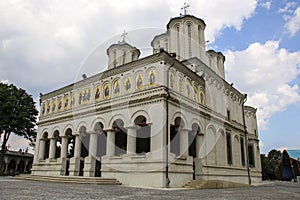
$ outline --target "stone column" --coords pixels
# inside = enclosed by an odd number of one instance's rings
[[[97,153],[98,134],[95,132],[94,132],[90,134],[89,150],[89,156],[96,157]]]
[[[115,131],[113,130],[108,130],[107,133],[107,144],[106,149],[107,147],[106,154],[107,156],[111,156],[115,155]]]
[[[67,158],[68,143],[69,138],[65,136],[63,137],[62,138],[61,153],[61,158]]]
[[[5,172],[8,172],[9,160],[8,160],[5,167]]]
[[[75,142],[74,157],[76,158],[81,157],[81,139],[79,133],[77,136],[76,134]]]
[[[202,133],[200,133],[196,135],[196,154],[197,158],[199,158],[201,157],[199,156],[204,154],[204,152],[200,152],[200,151],[204,151],[204,147],[202,147],[203,143],[203,136],[204,134]]]
[[[50,161],[51,159],[55,159],[56,149],[56,139],[55,138],[51,138],[50,141],[50,146],[49,157]]]
[[[128,127],[126,127],[127,129],[127,153],[130,154],[135,154],[136,152],[136,127],[132,126]]]
[[[186,129],[181,129],[179,133],[180,135],[180,156],[188,156],[188,150],[189,146],[188,141],[188,130]]]
[[[97,132],[94,132],[94,131],[90,133],[89,150],[89,156],[85,157],[84,164],[84,173],[83,175],[87,177],[94,177],[95,175],[96,161],[98,140],[98,136]]]
[[[39,143],[39,151],[38,156],[39,154],[39,160],[44,160],[45,156],[44,158],[45,154],[44,156],[45,152],[45,140],[43,139],[41,139]]]
[[[67,136],[63,136],[62,138],[61,149],[61,156],[62,157],[58,158],[58,163],[61,163],[60,174],[61,175],[65,175],[66,173],[67,157],[68,146],[68,142],[69,138]]]
[[[70,165],[69,169],[71,177],[72,176],[78,176],[80,171],[80,164],[81,148],[81,141],[80,136],[81,135],[77,134],[76,133],[75,142],[74,157],[70,158]]]

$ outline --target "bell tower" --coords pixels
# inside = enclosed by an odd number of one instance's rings
[[[135,47],[131,45],[126,42],[125,37],[128,34],[124,31],[121,36],[122,37],[122,41],[120,41],[116,44],[112,44],[107,50],[108,60],[108,69],[111,69],[119,66],[133,61],[138,59],[140,55],[140,50]]]

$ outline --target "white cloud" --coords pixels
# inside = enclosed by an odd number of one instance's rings
[[[292,13],[293,12],[293,8],[298,4],[295,2],[288,2],[286,3],[284,8],[281,8],[277,11],[280,13]]]
[[[272,7],[271,6],[272,2],[271,1],[268,1],[261,3],[260,6],[268,10]]]
[[[249,18],[253,15],[257,5],[257,0],[242,0],[238,2],[238,7],[236,0],[219,1],[198,1],[194,0],[196,1],[191,1],[192,6],[191,9],[193,15],[195,11],[195,14],[203,18],[207,25],[206,38],[212,42],[214,41],[216,36],[218,36],[221,32],[221,30],[227,27],[233,27],[240,30],[244,21]]]
[[[8,80],[19,87],[23,88],[37,99],[40,92],[45,93],[66,85],[75,81],[77,73],[82,62],[92,49],[109,39],[122,33],[124,29],[128,31],[153,27],[165,30],[169,18],[179,16],[180,8],[185,0],[176,1],[146,0],[141,1],[131,0],[122,1],[118,0],[82,0],[72,1],[68,0],[54,1],[37,1],[15,0],[13,1],[0,1],[0,80]],[[191,14],[203,19],[207,23],[206,34],[211,43],[225,27],[233,27],[240,30],[244,20],[250,18],[253,14],[257,5],[257,0],[241,0],[236,7],[236,0],[218,1],[192,0],[189,2]],[[111,44],[107,44],[102,50],[104,57],[100,62],[90,64],[99,72],[106,68],[102,61],[106,58],[105,50]],[[146,38],[147,44],[150,48],[151,38]],[[121,38],[114,38],[112,42],[116,42]]]
[[[227,51],[225,54],[227,59],[226,63],[227,67],[227,77],[230,82],[235,82],[241,90],[248,93],[248,99],[247,104],[251,105],[258,108],[258,122],[261,129],[267,128],[270,117],[276,113],[284,110],[289,105],[300,101],[300,95],[299,86],[291,82],[295,80],[300,73],[300,52],[288,52],[287,50],[279,48],[279,41],[268,41],[264,44],[256,43],[251,44],[248,48],[242,51]]]
[[[155,27],[165,29],[166,24],[171,16],[178,16],[184,1],[174,1],[170,0],[166,1],[155,0],[141,1],[129,0],[125,1],[115,0],[108,0],[102,1],[90,0],[70,1],[66,0],[60,1],[34,1],[16,0],[14,1],[1,1],[0,4],[0,79],[8,79],[13,81],[11,82],[26,88],[34,88],[36,95],[41,91],[48,91],[74,81],[78,67],[87,54],[98,44],[108,39],[113,35],[120,34],[124,29],[129,30],[141,28]],[[239,2],[239,6],[236,6],[236,0],[231,0],[220,2],[200,0],[191,0],[191,14],[204,19],[207,24],[207,35],[211,43],[224,27],[233,27],[240,29],[244,20],[250,17],[256,8],[257,0],[243,0]]]
[[[296,34],[300,29],[300,7],[298,7],[294,12],[293,16],[287,19],[287,22],[285,26],[289,32],[289,33],[291,36],[295,36]]]

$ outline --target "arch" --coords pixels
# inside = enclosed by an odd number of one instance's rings
[[[221,128],[219,128],[218,131],[218,136],[223,135],[225,135],[225,131],[223,127]]]
[[[111,128],[112,130],[113,126],[114,121],[118,120],[119,119],[123,121],[125,123],[123,124],[128,124],[128,120],[121,114],[118,114],[114,116],[110,119],[109,124],[109,128]]]
[[[195,23],[191,20],[186,20],[184,23],[185,27],[186,25],[190,25],[193,26]]]
[[[42,139],[48,139],[48,135],[49,136],[48,132],[44,132],[42,135]]]
[[[53,131],[51,135],[51,139],[52,138],[54,137],[54,133],[58,133],[56,132],[60,133],[60,130],[58,126],[57,126],[52,129]]]
[[[66,135],[67,130],[70,131],[71,129],[71,134],[73,132],[74,128],[72,124],[69,124],[64,127],[66,128],[64,128],[62,133],[61,133],[63,136]]]
[[[181,113],[177,113],[177,117],[176,114],[176,112],[174,117],[175,117],[173,121],[173,126],[171,123],[170,128],[170,152],[175,154],[176,156],[180,155],[181,151],[180,149],[181,137],[181,133],[180,135],[181,129],[183,129],[184,128],[186,123],[182,118],[182,117]]]
[[[172,27],[172,29],[176,30],[177,32],[177,28],[180,28],[180,23],[179,22],[175,23]]]
[[[49,132],[49,129],[47,128],[46,128],[42,129],[42,131],[40,133],[40,138],[42,138],[43,134],[43,133],[48,132]]]
[[[112,124],[112,128],[114,129],[115,135],[115,155],[121,155],[126,153],[127,151],[127,132],[125,128],[124,127],[124,121],[122,119],[118,118],[114,120]]]
[[[72,136],[73,134],[73,130],[70,128],[69,128],[65,130],[64,135],[67,136]]]
[[[196,156],[200,154],[196,152],[199,151],[199,147],[201,144],[202,143],[201,140],[199,133],[200,133],[201,129],[198,123],[196,122],[191,124],[191,131],[188,132],[188,142],[189,146],[188,151],[189,156],[192,156],[193,158],[198,157]]]
[[[138,116],[144,116],[146,118],[146,122],[147,124],[151,123],[151,120],[149,114],[144,110],[140,110],[136,111],[136,112],[132,114],[131,119],[131,123],[133,124],[135,120]]]
[[[216,165],[217,157],[216,147],[217,141],[217,134],[215,126],[213,124],[209,124],[206,129],[205,144],[205,154],[206,154],[208,158],[207,159],[207,163],[211,165]]]
[[[79,122],[75,130],[78,132],[79,132],[79,129],[84,126],[87,130],[87,128],[88,126],[86,122],[84,121],[80,121],[82,122]]]
[[[54,138],[59,137],[59,133],[60,133],[58,129],[56,129],[52,134],[52,138]]]
[[[107,128],[106,127],[106,123],[104,118],[97,117],[97,118],[93,120],[90,127],[88,128],[91,130],[95,130],[95,125],[96,127],[97,123],[99,123],[103,124],[103,129]]]
[[[150,152],[151,138],[151,126],[150,126],[146,123],[146,119],[143,115],[139,115],[134,119],[134,123],[136,128],[136,153],[145,153]]]
[[[80,128],[78,130],[79,134],[85,134],[87,131],[87,129],[85,125],[84,125],[80,126]]]
[[[197,124],[199,126],[200,130],[200,132],[203,132],[204,130],[203,126],[199,120],[195,118],[193,118],[190,123],[189,128],[190,126],[192,130],[192,126],[195,124]]]
[[[187,125],[187,121],[185,116],[180,112],[176,112],[173,116],[171,122],[174,122],[175,123],[176,118],[179,118],[177,117],[181,118],[181,119],[183,123],[183,124],[182,128],[186,126],[184,125]]]

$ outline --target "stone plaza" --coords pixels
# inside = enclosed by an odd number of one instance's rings
[[[256,186],[251,186],[242,188],[220,189],[155,189],[139,188],[122,186],[113,186],[89,184],[69,184],[32,181],[17,180],[6,177],[0,177],[0,199],[24,199],[22,200],[31,199],[29,200],[37,199],[141,199],[145,200],[148,199],[174,199],[172,200],[181,199],[227,199],[238,200],[242,199],[245,200],[250,199],[255,200],[259,200],[263,199],[268,200],[280,200],[284,199],[287,200],[292,199],[290,200],[300,199],[300,184],[288,182],[272,182],[266,183]]]

